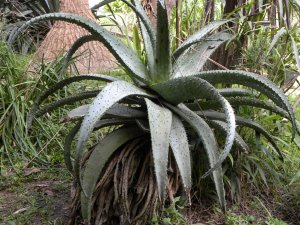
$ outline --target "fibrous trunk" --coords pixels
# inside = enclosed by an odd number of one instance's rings
[[[140,138],[131,141],[115,152],[107,164],[101,176],[100,176],[93,194],[93,198],[92,217],[91,224],[96,225],[128,225],[133,224],[138,225],[149,224],[155,213],[162,209],[163,203],[159,201],[152,156],[150,143],[149,139]],[[168,170],[168,177],[167,192],[168,194],[167,201],[172,201],[174,195],[180,191],[180,180],[178,171],[174,161],[170,156]],[[72,216],[69,224],[75,224],[82,219],[78,216],[80,213],[80,189],[77,185],[73,199],[72,208]]]
[[[38,49],[34,56],[34,61],[38,63],[42,58],[49,61],[53,60],[60,54],[69,50],[73,43],[79,38],[88,34],[86,30],[74,24],[69,23],[60,21],[56,21],[50,30],[41,45]],[[77,60],[76,66],[80,73],[91,73],[95,72],[111,70],[117,66],[115,58],[112,55],[104,46],[104,45],[96,41],[92,41],[85,44],[77,51],[75,55],[80,55]],[[61,0],[60,7],[60,12],[65,12],[72,13],[87,17],[92,20],[96,20],[93,15],[89,8],[88,0]]]

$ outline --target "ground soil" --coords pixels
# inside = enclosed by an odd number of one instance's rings
[[[59,168],[50,171],[44,170],[45,171],[39,170],[33,174],[20,178],[17,176],[12,176],[0,179],[1,186],[0,187],[0,225],[11,225],[16,224],[25,225],[60,224],[65,224],[68,219],[69,211],[68,204],[70,200],[70,193],[71,179],[69,175],[64,172],[65,168]]]

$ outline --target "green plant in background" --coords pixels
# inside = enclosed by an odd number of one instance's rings
[[[59,76],[59,72],[62,68],[64,58],[60,57],[51,63],[42,63],[38,69],[37,73],[31,73],[27,70],[29,58],[15,54],[9,50],[5,43],[0,42],[0,121],[0,165],[1,175],[12,168],[18,173],[26,166],[39,165],[46,165],[58,163],[62,157],[56,153],[63,149],[63,142],[60,134],[65,129],[56,124],[47,122],[48,119],[38,119],[33,128],[32,132],[28,133],[26,126],[26,115],[33,101],[41,91],[47,88],[60,80]],[[52,118],[61,117],[62,111],[51,115]],[[56,98],[64,96],[65,92],[61,92],[56,95]]]
[[[250,215],[236,215],[235,213],[229,212],[226,215],[226,220],[225,218],[226,224],[231,225],[246,225],[255,223],[256,218],[254,216]]]
[[[214,32],[228,21],[216,21],[207,25],[191,36],[172,53],[170,48],[169,15],[164,1],[157,1],[157,28],[153,29],[138,0],[125,3],[137,14],[146,57],[146,64],[129,47],[98,24],[80,16],[64,13],[47,14],[33,19],[25,23],[15,34],[12,41],[27,27],[38,22],[48,20],[60,20],[74,23],[88,30],[92,34],[77,41],[68,53],[70,57],[74,49],[91,40],[101,41],[112,53],[124,68],[131,80],[130,82],[111,76],[96,74],[86,74],[68,78],[57,83],[41,94],[33,106],[28,118],[29,127],[34,119],[63,105],[93,98],[89,104],[84,104],[70,111],[62,121],[78,121],[67,137],[65,145],[65,162],[78,184],[74,207],[75,214],[80,207],[83,219],[94,224],[101,224],[108,220],[111,224],[144,223],[165,203],[167,193],[170,201],[175,194],[189,195],[191,187],[191,161],[196,168],[199,163],[190,156],[189,143],[200,143],[206,154],[203,160],[209,169],[200,175],[202,178],[211,175],[221,207],[225,210],[226,206],[222,167],[222,163],[230,153],[231,149],[236,148],[246,152],[249,148],[243,139],[235,130],[236,125],[251,128],[265,137],[273,146],[278,156],[283,157],[271,135],[261,126],[252,120],[236,115],[232,107],[237,108],[242,105],[251,106],[269,110],[287,118],[292,124],[292,140],[295,136],[296,126],[294,114],[286,96],[270,81],[263,77],[253,73],[235,70],[223,70],[201,71],[206,61],[218,46],[231,38],[228,32]],[[108,82],[108,84],[95,90],[76,93],[54,102],[41,106],[44,101],[55,92],[71,84],[86,80]],[[97,131],[103,127],[109,132],[101,139],[97,141]],[[234,88],[219,89],[213,86],[219,84],[233,84]],[[71,153],[72,142],[78,132],[78,136],[73,158]],[[91,148],[86,151],[90,137],[96,138]],[[257,92],[270,100],[265,102],[257,97]],[[150,167],[149,177],[146,169]],[[112,186],[106,186],[110,181]],[[104,202],[104,198],[110,198]]]
[[[251,215],[247,215],[241,214],[243,215],[238,215],[232,212],[228,212],[226,215],[226,224],[231,225],[241,225],[258,224],[277,225],[286,225],[286,223],[276,218],[272,217],[271,216],[263,221],[261,219],[257,219],[255,216]]]
[[[249,32],[247,45],[243,50],[243,55],[241,65],[238,67],[246,68],[249,70],[259,72],[266,76],[275,83],[281,86],[285,90],[290,89],[296,81],[297,75],[300,70],[300,65],[298,49],[297,45],[298,41],[297,33],[299,28],[295,27],[288,30],[286,28],[276,29],[271,29],[268,27],[261,27],[255,32]]]
[[[23,24],[27,21],[34,17],[48,13],[59,12],[60,4],[59,0],[34,0],[32,1],[18,0],[15,1],[5,1],[2,3],[0,3],[0,19],[1,23],[4,23],[0,27],[0,38],[2,41],[9,42],[15,31]],[[24,35],[20,36],[14,44],[14,49],[19,52],[25,54],[32,53],[42,40],[49,30],[51,26],[51,23],[45,22],[31,28]]]
[[[4,164],[3,160],[9,160],[12,166],[14,165],[13,161],[14,150],[14,146],[16,145],[16,141],[25,141],[19,138],[20,136],[25,137],[25,129],[19,129],[19,127],[24,127],[25,121],[22,113],[26,110],[26,104],[20,101],[16,103],[16,98],[21,98],[20,93],[24,84],[25,80],[22,79],[22,75],[24,71],[24,65],[26,65],[27,61],[25,57],[18,57],[11,53],[8,49],[5,44],[1,42],[0,45],[0,94],[1,98],[0,115],[0,128],[1,134],[0,143],[1,161],[1,165]],[[16,137],[13,142],[11,136]],[[28,149],[24,149],[25,153]],[[4,157],[5,154],[8,157]],[[27,137],[25,140],[29,138]],[[24,95],[23,100],[24,102]]]

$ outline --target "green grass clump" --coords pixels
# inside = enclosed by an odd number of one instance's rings
[[[42,90],[60,79],[58,72],[62,65],[59,59],[54,62],[48,64],[44,63],[39,67],[36,73],[28,72],[29,58],[31,57],[18,55],[11,52],[5,44],[0,42],[0,174],[4,175],[12,169],[16,172],[20,172],[22,168],[32,165],[47,165],[50,163],[60,163],[62,160],[62,154],[58,153],[62,147],[62,136],[63,128],[59,128],[58,124],[48,122],[48,117],[38,118],[32,131],[28,131],[26,125],[26,116],[33,102]],[[58,119],[63,111],[61,110],[53,114],[46,116]],[[64,94],[60,92],[58,95]]]

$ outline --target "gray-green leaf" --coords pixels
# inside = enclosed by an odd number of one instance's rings
[[[81,205],[81,210],[83,218],[90,221],[90,217],[92,208],[92,198],[95,187],[104,166],[107,161],[110,157],[117,149],[130,140],[139,136],[143,135],[142,131],[136,127],[131,127],[129,128],[122,128],[118,129],[107,135],[96,145],[91,154],[85,165],[85,168],[82,174],[82,182]]]
[[[261,93],[265,95],[269,98],[276,104],[280,107],[286,110],[289,115],[292,125],[293,129],[292,134],[292,140],[294,139],[296,130],[296,125],[295,116],[292,107],[284,93],[272,82],[266,78],[257,74],[249,72],[244,71],[232,70],[215,70],[213,71],[209,71],[201,72],[192,76],[199,77],[207,81],[213,85],[219,83],[234,84],[238,84],[250,87],[261,92]]]
[[[76,24],[81,27],[86,29],[102,43],[107,47],[107,48],[115,57],[130,73],[133,77],[143,82],[147,82],[148,73],[147,69],[143,63],[137,55],[127,46],[110,32],[105,29],[94,21],[90,20],[85,17],[69,13],[52,13],[39,16],[34,18],[30,20],[23,24],[13,36],[10,45],[18,35],[29,26],[37,22],[48,20],[57,20],[64,21]]]
[[[167,106],[173,111],[190,124],[191,127],[195,130],[204,146],[209,160],[209,163],[211,168],[217,163],[218,159],[218,145],[212,130],[204,120],[195,113],[187,108],[184,104],[180,104],[176,107],[170,104],[166,103]],[[223,179],[222,168],[218,167],[212,171],[213,179],[216,189],[220,204],[224,212],[226,208],[225,193]]]
[[[169,144],[169,140],[172,122],[172,113],[166,108],[160,106],[154,103],[148,99],[146,99],[146,103],[148,112],[148,116],[150,128],[152,148],[154,164],[155,171],[158,188],[159,196],[161,201],[163,201],[165,196],[165,191],[167,179],[167,168],[168,160]]]
[[[98,120],[103,117],[106,112],[110,108],[116,103],[126,97],[134,95],[152,97],[144,91],[131,84],[124,81],[116,81],[107,85],[98,95],[90,106],[87,114],[84,118],[79,133],[78,141],[76,146],[74,167],[77,178],[79,179],[80,163],[81,157],[84,150],[85,144],[89,136]]]
[[[181,121],[176,115],[173,115],[172,120],[172,126],[170,136],[170,145],[180,173],[184,187],[188,190],[191,188],[191,164],[190,155],[187,136],[185,129],[182,122]]]
[[[200,41],[207,35],[218,28],[222,25],[228,22],[228,20],[223,20],[225,21],[215,21],[207,25],[194,34],[189,37],[186,41],[181,44],[173,54],[173,58],[176,59],[188,48],[192,45]]]

